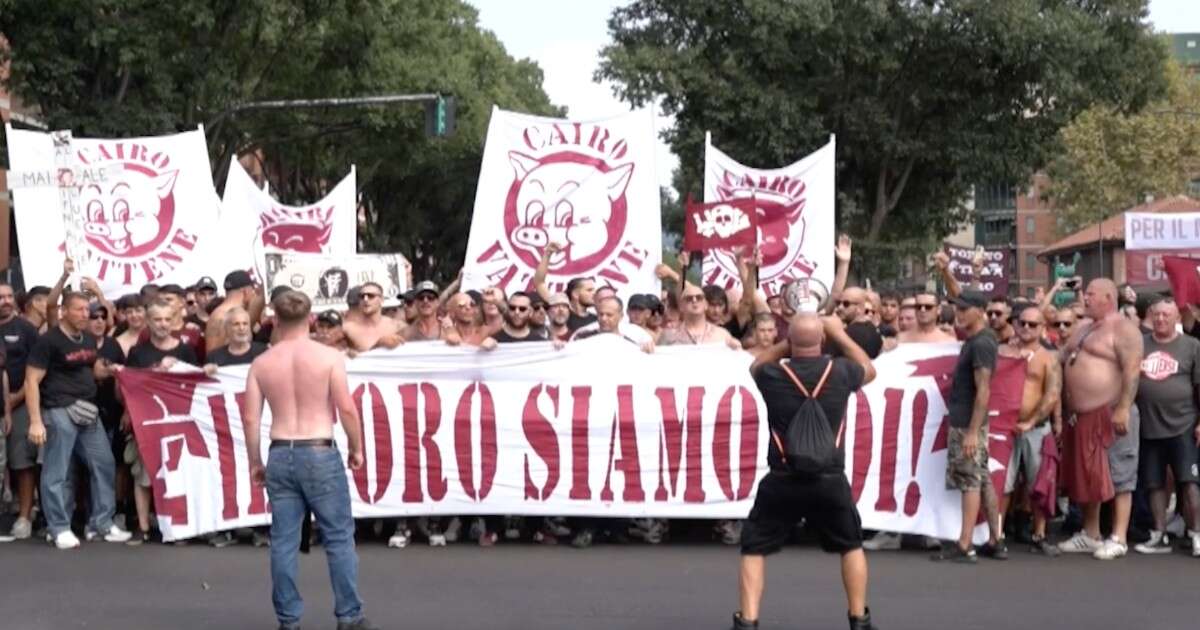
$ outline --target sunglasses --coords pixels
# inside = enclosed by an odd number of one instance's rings
[[[1073,326],[1074,322],[1058,321],[1052,323],[1054,327],[1062,329],[1069,328]]]
[[[936,309],[939,307],[935,304],[916,304],[915,308],[922,311],[931,311]]]
[[[438,300],[438,296],[429,293],[425,293],[415,297],[413,301],[422,302],[434,302]]]
[[[837,305],[843,308],[847,308],[858,305],[863,304],[860,302],[854,302],[846,300],[841,300],[837,302]]]
[[[526,312],[532,309],[528,306],[515,306],[510,304],[507,308],[511,311],[518,312]]]
[[[92,314],[94,315],[89,315],[89,319],[92,320],[103,320],[107,318],[103,315],[99,314]]]
[[[1025,328],[1030,329],[1035,329],[1041,326],[1041,323],[1037,322],[1030,321],[1024,320],[1018,320],[1019,325]]]
[[[1004,311],[992,310],[986,312],[989,318],[996,318],[1005,316]]]
[[[381,293],[365,292],[361,292],[360,295],[362,299],[378,299],[382,297]]]
[[[705,299],[703,295],[690,295],[686,296],[683,296],[683,301],[687,303],[695,303],[704,301]]]

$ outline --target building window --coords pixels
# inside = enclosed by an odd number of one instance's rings
[[[1025,268],[1026,273],[1031,273],[1035,270],[1036,264],[1036,256],[1032,253],[1026,253],[1025,264]]]
[[[1027,234],[1031,235],[1035,234],[1036,230],[1036,222],[1034,217],[1026,217],[1025,222],[1025,229]]]
[[[1015,209],[1017,192],[1014,186],[1004,184],[990,183],[975,186],[975,206],[977,210],[1006,210]]]
[[[1033,300],[1036,294],[1036,287],[1026,287],[1026,297],[1031,300]]]

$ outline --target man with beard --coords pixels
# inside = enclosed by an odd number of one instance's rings
[[[1095,279],[1088,285],[1084,297],[1086,314],[1093,322],[1077,329],[1063,350],[1061,359],[1064,363],[1064,427],[1061,478],[1068,497],[1082,508],[1085,529],[1059,545],[1062,551],[1072,553],[1091,553],[1096,559],[1109,560],[1127,555],[1127,532],[1132,506],[1132,494],[1137,482],[1137,457],[1139,441],[1139,417],[1134,403],[1138,388],[1144,341],[1136,324],[1121,316],[1117,308],[1117,288],[1110,279]],[[1114,497],[1111,538],[1100,541],[1100,512],[1102,504]]]
[[[1061,373],[1056,353],[1047,350],[1042,344],[1044,322],[1040,307],[1028,303],[1015,314],[1015,343],[1000,345],[999,356],[1026,360],[1026,371],[1019,415],[1014,432],[1014,446],[999,510],[1002,515],[1006,513],[1012,493],[1017,489],[1019,479],[1023,475],[1027,492],[1031,494],[1042,464],[1042,447],[1047,437],[1052,431],[1057,437],[1061,432],[1061,422],[1053,420],[1060,401],[1061,389]],[[1058,548],[1047,541],[1047,521],[1051,515],[1033,506],[1032,548],[1034,552],[1053,557],[1059,554]]]
[[[205,276],[200,279],[193,288],[192,297],[194,302],[192,311],[186,319],[202,329],[206,327],[210,315],[208,309],[209,305],[217,297],[217,285],[211,277]]]
[[[884,291],[879,294],[880,300],[880,308],[878,315],[880,325],[888,325],[898,329],[898,320],[900,308],[900,295],[894,291]]]
[[[40,332],[46,328],[46,318],[47,304],[51,288],[43,286],[36,286],[31,288],[19,298],[19,307],[22,317],[31,324]]]
[[[248,273],[244,271],[239,270],[228,273],[224,279],[225,299],[212,312],[206,324],[204,336],[207,350],[213,350],[226,344],[224,318],[229,311],[236,307],[241,307],[249,312],[253,324],[260,320],[264,307],[264,298]]]
[[[565,341],[569,339],[572,332],[569,326],[571,311],[570,301],[565,294],[557,293],[547,298],[547,315],[548,323],[547,327],[549,336],[552,340]]]
[[[596,286],[594,280],[590,277],[578,277],[570,280],[566,287],[566,295],[569,301],[570,313],[566,322],[570,334],[596,321],[597,315],[589,311],[597,302],[595,298]],[[537,293],[549,303],[553,295],[545,283],[549,268],[549,261],[553,254],[562,251],[562,245],[552,241],[546,247],[533,279],[533,284]]]
[[[205,355],[206,343],[203,330],[196,325],[186,322],[184,315],[186,311],[185,292],[179,285],[164,285],[159,291],[153,303],[164,303],[171,312],[171,334],[190,348],[197,359],[203,360]],[[138,339],[139,343],[149,341],[151,333],[147,328]]]
[[[161,293],[147,310],[147,340],[138,343],[130,350],[126,363],[129,368],[169,369],[178,361],[197,366],[199,362],[193,349],[174,335],[172,328],[177,315],[176,309],[165,293]],[[146,470],[135,440],[127,441],[124,457],[134,476],[134,498],[137,511],[138,529],[130,543],[136,545],[148,540],[150,527],[149,516],[152,497],[151,493],[152,479],[150,472]],[[123,421],[123,426],[127,431],[130,427],[130,420],[127,414]]]
[[[1000,344],[1007,344],[1015,335],[1014,327],[1009,320],[1013,310],[1008,300],[1002,297],[994,297],[989,301],[986,312],[989,325]]]
[[[440,302],[439,291],[437,285],[431,281],[423,281],[414,288],[412,299],[415,304],[416,318],[404,331],[405,341],[433,341],[443,339],[445,335],[445,331],[438,317],[438,309]]]
[[[6,417],[7,425],[3,427],[8,440],[5,445],[8,467],[12,472],[12,488],[18,500],[18,517],[10,533],[14,539],[28,539],[32,533],[32,511],[35,487],[37,480],[38,447],[29,441],[30,414],[25,405],[24,385],[27,361],[38,338],[37,327],[17,314],[15,294],[12,285],[0,284],[0,335],[3,339],[4,368],[8,386],[7,405],[12,417]],[[0,469],[0,479],[5,474]]]
[[[547,305],[544,299],[538,293],[534,292],[528,294],[531,300],[531,308],[530,327],[541,332],[549,338],[547,327],[548,322],[547,309]]]
[[[923,292],[915,296],[914,304],[917,328],[914,330],[903,332],[899,335],[899,342],[904,343],[931,342],[949,342],[958,340],[954,335],[945,332],[938,327],[941,308],[937,297],[933,293]]]
[[[516,292],[507,300],[507,309],[505,313],[505,322],[500,331],[492,336],[500,344],[507,343],[534,341],[546,341],[548,337],[530,326],[530,316],[532,312],[532,301],[530,295],[524,292]]]
[[[878,356],[883,346],[883,339],[871,317],[874,307],[870,300],[870,296],[867,291],[857,287],[851,287],[844,290],[835,302],[835,314],[842,320],[848,334],[872,359]]]
[[[364,352],[377,348],[394,349],[405,342],[403,323],[382,315],[383,288],[375,283],[366,283],[358,287],[356,298],[343,322],[343,329],[349,346],[358,352]]]

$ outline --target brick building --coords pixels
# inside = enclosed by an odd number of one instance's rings
[[[1046,264],[1037,258],[1037,254],[1055,240],[1057,229],[1052,202],[1047,200],[1048,177],[1039,173],[1025,186],[996,183],[978,185],[975,189],[974,204],[976,220],[974,242],[987,248],[1007,250],[1010,256],[1009,275],[1009,296],[1032,296],[1037,287],[1043,286],[1047,271]]]

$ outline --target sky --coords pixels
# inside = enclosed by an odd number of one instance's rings
[[[479,10],[481,27],[494,32],[512,56],[536,60],[544,73],[544,88],[553,103],[567,107],[571,118],[584,120],[612,116],[626,111],[630,108],[614,95],[610,86],[594,82],[592,76],[598,65],[600,50],[610,42],[607,27],[607,19],[615,7],[627,4],[629,0],[466,0]],[[1157,30],[1169,32],[1200,32],[1200,0],[1150,0],[1151,20]],[[661,186],[670,187],[672,173],[679,161],[659,139],[657,170]],[[659,117],[659,129],[672,125],[672,120]]]

